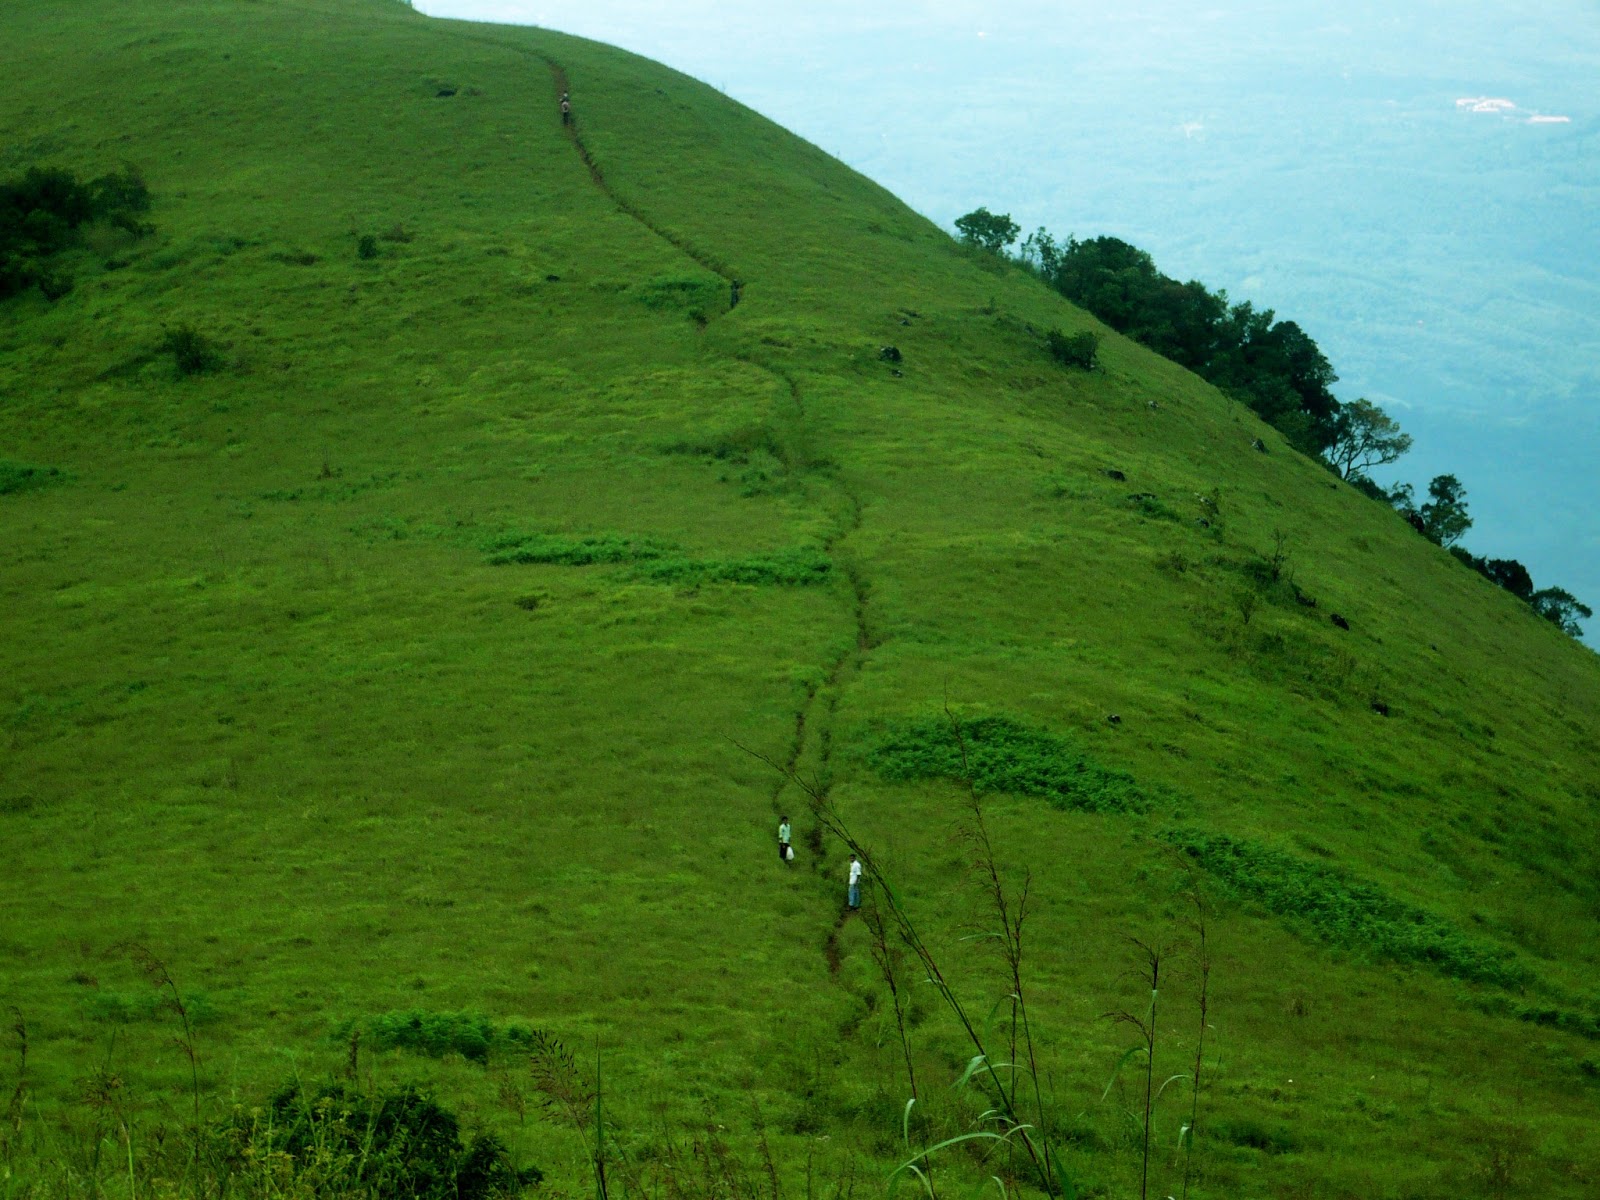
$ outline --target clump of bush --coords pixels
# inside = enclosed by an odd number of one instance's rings
[[[825,582],[832,570],[832,561],[818,549],[794,548],[758,555],[725,559],[663,558],[647,562],[637,570],[640,576],[654,581],[688,586],[718,582],[779,586],[803,586]]]
[[[685,555],[672,546],[650,539],[606,534],[575,539],[556,535],[512,533],[493,539],[485,547],[490,565],[527,564],[583,565],[635,563],[637,577],[651,581],[686,586],[720,582],[788,586],[800,586],[825,581],[832,569],[831,560],[818,549],[798,548],[733,558],[698,558]]]
[[[1151,799],[1127,773],[1098,765],[1069,739],[1000,715],[967,720],[936,719],[908,722],[890,728],[868,754],[868,761],[884,778],[892,780],[969,779],[980,792],[1003,792],[1040,797],[1056,809],[1101,813],[1145,812]]]
[[[66,475],[58,468],[36,466],[0,459],[0,495],[8,495],[45,487],[65,481]]]
[[[1067,334],[1058,329],[1051,329],[1046,335],[1047,348],[1052,358],[1062,366],[1092,370],[1097,365],[1100,337],[1090,330]]]
[[[369,260],[377,258],[380,252],[377,236],[369,233],[359,236],[357,244],[357,253],[359,258],[363,260]]]
[[[171,354],[178,374],[185,377],[214,372],[223,365],[224,360],[219,344],[190,324],[181,324],[166,331],[159,347],[159,353]]]
[[[502,1142],[492,1134],[481,1134],[464,1143],[457,1117],[414,1086],[367,1096],[332,1083],[311,1091],[293,1083],[272,1096],[263,1112],[237,1113],[223,1134],[224,1150],[233,1170],[243,1176],[267,1166],[291,1178],[298,1186],[281,1190],[296,1195],[354,1195],[411,1200],[480,1200],[513,1195],[543,1180],[537,1167],[519,1168]]]
[[[361,1020],[351,1019],[336,1025],[330,1034],[335,1041],[346,1042],[359,1033],[363,1044],[376,1049],[401,1049],[435,1058],[456,1054],[474,1062],[485,1063],[496,1046],[528,1047],[533,1037],[532,1029],[513,1023],[498,1025],[485,1015],[473,1012],[437,1012],[421,1009],[391,1011]]]
[[[0,182],[0,300],[37,286],[53,301],[71,291],[71,277],[51,265],[54,257],[78,242],[83,226],[102,220],[139,238],[150,233],[153,227],[137,219],[150,208],[150,192],[140,174],[131,167],[87,181],[80,181],[74,173],[61,169],[30,168],[22,177]]]
[[[1453,978],[1508,987],[1523,985],[1531,978],[1508,949],[1469,938],[1449,922],[1388,895],[1376,887],[1347,878],[1342,872],[1245,839],[1191,830],[1173,830],[1160,835],[1188,855],[1234,894],[1257,901],[1270,911],[1298,923],[1325,941],[1368,951],[1394,961],[1428,966]]]
[[[659,558],[670,552],[670,547],[648,538],[634,538],[611,534],[572,538],[556,535],[512,533],[494,539],[485,546],[490,565],[527,564],[549,564],[573,566],[629,562]]]

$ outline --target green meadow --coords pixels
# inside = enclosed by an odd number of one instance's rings
[[[504,1149],[529,1195],[847,1197],[885,1194],[1241,1198],[1591,1197],[1600,1193],[1600,660],[1196,377],[1102,327],[1018,268],[962,246],[871,182],[704,84],[615,49],[550,32],[427,20],[392,0],[12,0],[0,17],[0,182],[49,166],[92,178],[132,165],[150,187],[149,234],[91,222],[56,262],[72,289],[0,302],[0,1197],[469,1195],[374,1179],[284,1089],[356,1112],[410,1086]],[[1063,369],[1046,348],[1050,330],[1103,335],[1096,369]],[[870,858],[863,911],[844,911],[850,849]],[[260,1131],[299,1110],[320,1151]],[[173,332],[198,334],[210,358],[181,371]],[[779,815],[795,823],[795,861],[774,852]]]

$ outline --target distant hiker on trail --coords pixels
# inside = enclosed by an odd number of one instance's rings
[[[850,909],[857,911],[860,907],[860,881],[863,870],[862,864],[856,855],[852,855],[849,871],[848,892],[848,905]]]
[[[781,861],[788,863],[793,861],[793,851],[791,843],[791,828],[788,816],[784,815],[780,819],[778,830],[778,849]]]
[[[563,126],[570,126],[572,108],[568,92],[563,92],[560,101],[560,108]]]

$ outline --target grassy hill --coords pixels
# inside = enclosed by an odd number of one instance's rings
[[[1010,1055],[1010,977],[996,946],[968,775],[1012,905],[1028,879],[1024,973],[1046,1134],[1079,1194],[1244,1197],[1592,1196],[1600,1185],[1600,878],[1600,661],[1188,373],[1105,331],[1097,372],[1057,368],[1043,335],[1098,327],[1022,272],[963,249],[878,187],[706,86],[619,51],[552,33],[427,20],[388,0],[84,0],[9,8],[0,49],[0,179],[43,165],[93,176],[132,163],[151,186],[150,237],[94,226],[61,261],[75,287],[52,303],[37,288],[0,306],[0,598],[0,1000],[14,1015],[3,1070],[5,1196],[197,1190],[178,1145],[198,1103],[206,1127],[256,1107],[283,1082],[353,1072],[367,1089],[415,1081],[543,1172],[552,1195],[591,1189],[588,1140],[563,1120],[542,1120],[521,1029],[547,1031],[602,1071],[618,1179],[725,1161],[719,1194],[873,1194],[913,1149],[983,1126],[995,1081],[958,1082],[974,1050],[890,928],[891,992],[866,917],[844,914],[845,830],[872,854],[867,907],[901,904],[997,1059]],[[1144,1060],[1122,1061],[1152,1003],[1136,943],[1165,948],[1152,1081],[1191,1072],[1199,1027],[1194,889],[1205,897],[1209,972],[1199,1127],[1184,1181],[1190,1080],[1160,1093],[1144,1155]],[[1040,1189],[1014,1139],[941,1150],[932,1186]],[[403,1029],[446,1029],[453,1013],[481,1014],[498,1034],[434,1058]],[[206,339],[218,369],[182,375],[163,339],[182,328]],[[148,978],[153,955],[186,1002],[187,1036]],[[778,864],[772,838],[780,812],[796,820],[797,861]]]

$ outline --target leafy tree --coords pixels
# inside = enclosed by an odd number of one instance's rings
[[[1461,545],[1450,546],[1450,554],[1491,581],[1526,602],[1530,602],[1534,590],[1531,576],[1524,564],[1512,559],[1493,559],[1477,556]]]
[[[998,254],[1016,241],[1021,228],[1006,214],[997,215],[990,213],[984,206],[957,219],[955,225],[964,243]]]
[[[1401,431],[1400,426],[1379,407],[1363,398],[1340,406],[1332,424],[1333,440],[1326,453],[1327,460],[1344,479],[1349,480],[1356,476],[1365,476],[1371,468],[1395,462],[1411,448],[1413,438]]]
[[[1435,477],[1429,484],[1430,501],[1416,510],[1421,520],[1423,534],[1437,544],[1448,548],[1454,545],[1474,523],[1467,514],[1466,489],[1455,476],[1446,474]]]
[[[1578,619],[1590,619],[1593,615],[1592,610],[1567,591],[1558,587],[1551,587],[1533,593],[1529,598],[1529,602],[1537,613],[1555,624],[1570,636],[1579,637],[1583,633]]]
[[[1534,587],[1531,575],[1525,565],[1515,559],[1484,559],[1479,569],[1489,579],[1526,602],[1532,602]]]

